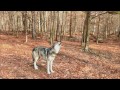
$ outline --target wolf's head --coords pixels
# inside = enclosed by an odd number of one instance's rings
[[[61,47],[61,42],[58,42],[54,43],[53,47],[55,51],[55,53],[58,53]]]

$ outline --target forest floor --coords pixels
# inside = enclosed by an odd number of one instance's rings
[[[1,34],[0,37],[0,78],[7,79],[120,79],[120,41],[118,40],[113,36],[112,36],[105,41],[107,42],[97,44],[94,42],[90,42],[90,52],[88,53],[83,52],[81,49],[80,42],[76,42],[64,41],[62,42],[62,46],[60,51],[58,55],[57,55],[53,64],[53,69],[55,72],[49,75],[46,72],[46,62],[41,58],[42,59],[38,61],[39,70],[34,70],[33,65],[31,53],[32,53],[32,49],[37,46],[43,46],[50,47],[49,43],[47,41],[38,39],[39,40],[33,40],[30,38],[28,38],[28,42],[26,44],[25,41],[25,36],[24,36],[17,38],[14,36],[9,35],[5,35]]]

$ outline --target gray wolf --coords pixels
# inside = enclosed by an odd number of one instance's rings
[[[47,73],[49,74],[54,72],[52,68],[53,64],[53,62],[57,54],[58,54],[61,47],[61,42],[57,42],[55,43],[51,46],[52,47],[47,48],[43,46],[40,46],[33,48],[32,52],[32,56],[33,60],[34,69],[38,69],[37,63],[38,59],[40,59],[41,56],[43,56],[43,59],[47,61]]]

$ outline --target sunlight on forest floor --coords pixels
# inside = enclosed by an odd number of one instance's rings
[[[106,78],[115,79],[120,78],[120,42],[116,41],[114,41],[114,39],[110,38],[112,39],[107,40],[108,42],[96,44],[95,42],[91,42],[90,45],[90,53],[85,53],[80,50],[81,49],[80,42],[76,42],[64,41],[62,43],[62,47],[53,64],[53,68],[55,72],[49,75],[46,72],[46,62],[41,58],[42,59],[38,61],[39,70],[34,70],[33,65],[31,53],[32,53],[32,49],[37,46],[43,46],[50,47],[49,43],[47,41],[41,40],[33,40],[30,38],[28,38],[28,42],[26,44],[25,41],[25,37],[21,37],[17,38],[13,36],[7,35],[0,35],[0,78],[15,79],[13,78],[20,79],[60,79],[64,78],[83,79],[101,79],[103,78],[108,79]]]

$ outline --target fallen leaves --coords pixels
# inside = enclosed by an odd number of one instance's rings
[[[0,40],[0,79],[4,78],[15,79],[13,78],[22,79],[90,79],[109,78],[119,78],[120,80],[120,47],[118,42],[113,42],[111,39],[109,42],[105,43],[101,43],[97,45],[94,43],[90,44],[90,47],[92,51],[92,53],[85,53],[80,50],[80,42],[74,42],[64,41],[62,42],[62,46],[60,52],[55,59],[54,63],[53,64],[53,69],[55,72],[49,75],[46,72],[46,62],[45,62],[42,57],[38,62],[39,69],[38,70],[34,70],[33,65],[31,53],[32,53],[32,49],[36,46],[43,46],[50,47],[50,45],[45,41],[39,40],[35,41],[31,39],[30,38],[28,43],[23,43],[24,39],[24,37],[16,38],[12,36],[8,35],[1,35]],[[112,41],[112,45],[111,43]]]

